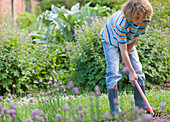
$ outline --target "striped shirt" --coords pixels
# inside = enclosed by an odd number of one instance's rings
[[[139,35],[144,34],[147,26],[150,22],[150,19],[145,20],[140,24],[136,26],[133,25],[131,21],[127,21],[124,15],[121,11],[117,11],[119,12],[114,13],[106,23],[103,28],[101,32],[101,36],[102,42],[106,42],[114,46],[118,47],[120,43],[121,44],[129,44],[133,42]]]

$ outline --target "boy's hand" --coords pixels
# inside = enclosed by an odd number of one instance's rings
[[[134,83],[135,82],[133,81],[138,80],[138,78],[135,72],[131,72],[130,74],[129,72],[129,80],[132,81],[133,85]]]

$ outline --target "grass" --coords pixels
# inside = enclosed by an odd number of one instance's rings
[[[106,111],[110,111],[109,106],[109,104],[107,94],[101,94],[101,95],[97,97],[93,94],[93,97],[88,94],[89,93],[78,95],[67,95],[61,94],[58,96],[59,98],[59,107],[57,100],[57,95],[52,93],[48,95],[42,94],[37,97],[29,97],[31,98],[26,97],[22,98],[24,100],[22,101],[21,102],[21,98],[9,98],[9,101],[3,100],[0,104],[7,108],[8,112],[10,110],[9,103],[13,102],[16,106],[16,119],[12,120],[22,121],[20,122],[25,121],[28,119],[35,121],[37,119],[32,119],[32,113],[35,109],[39,109],[44,112],[43,113],[42,115],[35,115],[38,116],[39,121],[43,120],[47,122],[51,122],[56,121],[56,114],[61,114],[62,118],[62,119],[58,121],[82,121],[80,120],[87,121],[95,121],[100,120],[96,118],[100,116],[100,119],[104,119],[102,117],[105,113]],[[166,108],[163,113],[169,113],[170,111],[170,101],[169,97],[170,95],[170,91],[158,90],[149,90],[151,91],[147,91],[146,96],[151,106],[155,108],[157,111],[161,111],[160,107],[159,106],[161,102],[166,103]],[[119,95],[119,104],[120,108],[124,111],[127,111],[125,115],[131,115],[131,108],[134,107],[134,103],[130,103],[130,98],[131,98],[133,94],[131,93],[126,94],[125,92],[120,94]],[[12,121],[11,116],[7,114],[6,115],[3,119],[6,121]],[[99,105],[99,109],[97,109],[97,104]],[[29,102],[33,99],[33,103]],[[96,101],[98,97],[98,102],[96,102]],[[63,108],[64,104],[66,108]],[[47,118],[45,120],[45,114]],[[2,116],[0,120],[1,122],[2,120]],[[66,109],[68,106],[69,110]],[[58,110],[60,109],[61,111]]]

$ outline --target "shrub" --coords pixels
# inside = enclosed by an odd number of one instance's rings
[[[143,36],[140,36],[137,43],[137,47],[140,60],[143,66],[143,70],[145,74],[146,78],[146,80],[150,83],[155,84],[159,84],[166,80],[167,80],[169,74],[170,68],[169,59],[170,57],[168,53],[170,49],[170,45],[168,32],[168,28],[163,28],[156,26],[154,26],[150,25],[150,26],[146,32],[147,33]]]
[[[22,93],[25,91],[32,91],[36,89],[34,88],[37,88],[36,84],[38,84],[40,72],[41,72],[50,66],[51,64],[50,60],[51,60],[49,53],[46,50],[42,51],[40,46],[36,45],[37,44],[32,44],[32,41],[27,31],[19,29],[20,28],[15,25],[3,24],[5,25],[0,25],[0,42],[1,40],[0,46],[1,50],[0,51],[0,80],[0,88],[1,94],[5,93],[6,91],[10,92],[13,84],[16,84],[17,92],[18,93]]]
[[[70,60],[70,62],[75,69],[72,72],[73,77],[76,82],[77,85],[83,88],[88,91],[93,89],[96,84],[100,85],[100,87],[102,91],[105,85],[105,66],[105,61],[104,54],[101,41],[100,38],[100,32],[102,27],[106,21],[108,19],[104,18],[105,19],[92,18],[92,24],[89,25],[87,22],[84,22],[82,26],[77,26],[75,29],[75,42],[71,42],[67,44],[67,52],[69,56]]]
[[[18,23],[22,29],[26,29],[27,27],[27,30],[29,26],[30,28],[29,29],[30,31],[33,27],[35,22],[36,22],[36,18],[35,14],[26,12],[22,12],[24,13],[20,13],[16,21],[17,25]]]

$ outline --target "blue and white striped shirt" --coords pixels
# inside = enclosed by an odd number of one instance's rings
[[[139,35],[144,34],[147,26],[150,22],[150,19],[145,20],[140,24],[136,26],[133,25],[131,21],[127,21],[124,15],[121,11],[117,11],[119,12],[114,13],[106,23],[103,28],[101,32],[101,36],[102,42],[106,42],[114,46],[118,47],[120,43],[121,44],[129,44],[133,42]]]

